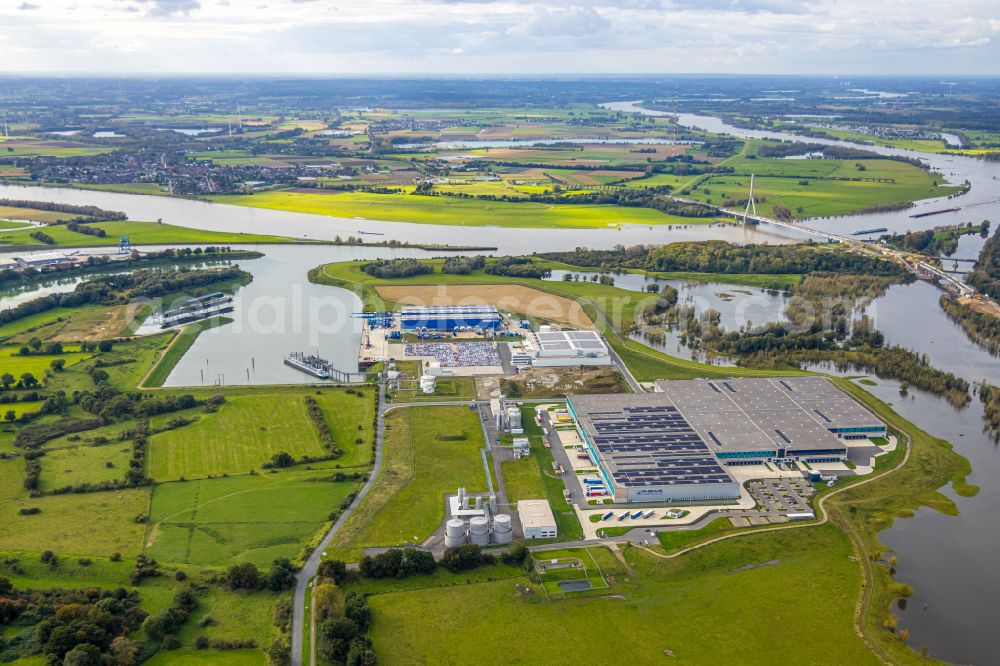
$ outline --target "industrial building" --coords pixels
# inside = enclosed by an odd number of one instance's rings
[[[556,331],[546,326],[536,333],[529,333],[525,338],[519,354],[514,360],[516,365],[522,359],[531,363],[531,365],[544,367],[590,365],[611,365],[611,359],[607,346],[596,332],[580,330],[564,331]]]
[[[593,395],[569,396],[567,404],[581,439],[599,468],[601,488],[618,501],[728,500],[739,497],[739,486],[724,467],[769,462],[837,462],[846,459],[847,447],[843,440],[886,435],[886,425],[822,377],[797,377],[777,379],[659,381],[656,393],[620,395]]]
[[[400,321],[402,330],[411,332],[424,331],[451,332],[458,330],[478,330],[482,329],[495,330],[500,326],[500,316],[496,307],[489,305],[464,305],[462,306],[413,306],[403,307],[400,312]]]
[[[554,516],[547,500],[521,500],[516,504],[525,539],[554,538],[558,537],[558,531]]]
[[[851,440],[886,436],[887,426],[865,408],[840,390],[826,378],[815,376],[778,378],[745,378],[722,381],[710,380],[658,381],[655,389],[665,394],[687,415],[695,419],[695,429],[701,428],[703,420],[717,420],[721,414],[743,414],[747,419],[731,416],[735,424],[749,419],[773,445],[762,442],[758,448],[793,449],[798,445],[788,439],[807,440],[813,443],[810,449],[812,456],[827,438],[815,433],[817,428],[827,431],[838,439]],[[717,415],[706,419],[693,416],[699,413]],[[839,449],[842,445],[835,441],[830,447]]]

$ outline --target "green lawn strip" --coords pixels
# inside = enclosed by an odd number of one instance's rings
[[[198,337],[202,332],[234,322],[230,317],[219,316],[198,321],[187,325],[176,331],[176,338],[171,343],[156,365],[143,382],[141,387],[161,387],[176,365],[194,344]]]
[[[172,666],[176,664],[181,664],[193,666],[264,666],[269,662],[265,653],[259,650],[228,650],[224,651],[210,650],[197,650],[185,648],[174,651],[159,651],[151,658],[143,663],[149,666]]]
[[[658,538],[660,544],[666,552],[675,551],[701,541],[718,536],[722,533],[736,530],[730,520],[723,517],[714,519],[706,525],[696,530],[659,531]]]
[[[355,481],[332,482],[330,469],[295,469],[278,472],[159,484],[154,490],[145,542],[146,552],[163,561],[210,565],[224,565],[236,561],[248,561],[266,568],[276,557],[295,558],[307,541],[325,525],[328,517],[357,486]]]
[[[459,663],[470,654],[503,655],[504,662],[567,664],[598,660],[613,663],[662,663],[668,653],[688,662],[765,664],[787,662],[874,664],[878,662],[850,627],[861,575],[846,537],[833,527],[799,530],[720,543],[675,560],[661,560],[631,548],[624,553],[632,571],[626,572],[603,552],[598,558],[612,588],[594,596],[548,599],[526,578],[375,594],[368,599],[373,610],[372,639],[381,665],[428,662]],[[760,617],[763,605],[775,626],[795,626],[799,641],[778,641],[746,617]],[[812,594],[805,594],[788,580],[809,580]],[[515,584],[534,589],[532,594],[518,594]],[[439,641],[440,632],[446,632],[451,640]],[[593,638],[581,639],[581,628]]]
[[[213,202],[350,218],[361,218],[364,222],[381,220],[401,222],[463,226],[495,226],[513,228],[610,228],[625,224],[679,224],[686,225],[718,222],[716,218],[691,218],[668,215],[648,208],[628,208],[605,205],[522,203],[407,194],[378,194],[365,192],[305,193],[297,191],[272,191],[250,195],[228,195],[210,197]]]

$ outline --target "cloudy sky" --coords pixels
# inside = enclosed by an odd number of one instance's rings
[[[394,73],[661,73],[1000,74],[1000,4],[995,0],[539,0],[530,3],[507,0],[0,0],[0,72],[179,73],[209,72],[339,74]]]

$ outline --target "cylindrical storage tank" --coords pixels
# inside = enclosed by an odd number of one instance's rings
[[[446,547],[450,548],[462,546],[466,544],[466,538],[464,532],[458,536],[451,536],[446,534],[444,541]]]
[[[465,524],[461,519],[453,518],[446,522],[446,536],[453,537],[464,537],[465,531]]]
[[[512,529],[511,516],[507,514],[497,514],[494,519],[494,531],[497,533],[506,532],[510,532]]]
[[[493,537],[494,542],[498,544],[508,544],[512,543],[513,539],[513,531],[501,532],[495,531]]]
[[[488,545],[490,541],[490,537],[488,532],[483,534],[469,534],[469,543],[482,546]]]
[[[487,519],[482,516],[476,516],[470,519],[469,530],[470,536],[475,535],[488,535],[489,529],[489,524]]]

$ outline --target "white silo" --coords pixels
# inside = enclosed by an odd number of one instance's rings
[[[469,528],[469,542],[478,545],[488,545],[490,537],[489,530],[489,521],[484,516],[476,516],[470,519]]]
[[[448,547],[456,547],[466,544],[465,524],[461,519],[453,518],[446,523],[445,544]]]
[[[510,544],[513,540],[513,533],[512,529],[511,516],[507,514],[497,514],[494,519],[493,540],[499,544]]]
[[[496,513],[497,509],[497,500],[496,495],[491,493],[489,497],[489,507],[491,512]]]

